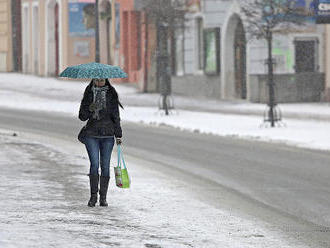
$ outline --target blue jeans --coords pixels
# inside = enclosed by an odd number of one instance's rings
[[[85,144],[87,152],[89,157],[90,163],[90,175],[97,175],[99,171],[99,163],[101,167],[101,176],[104,176],[109,177],[110,175],[110,163],[111,155],[114,144],[114,137],[108,138],[87,137],[89,136],[85,137]]]

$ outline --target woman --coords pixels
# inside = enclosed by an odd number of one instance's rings
[[[110,162],[115,136],[117,145],[121,144],[122,132],[120,121],[119,109],[118,104],[122,109],[123,107],[119,101],[117,92],[107,79],[93,79],[86,88],[81,103],[79,113],[79,118],[82,122],[88,120],[86,125],[79,134],[79,140],[85,144],[90,162],[90,171],[89,175],[90,181],[90,189],[91,195],[88,204],[89,207],[94,207],[97,201],[97,195],[98,191],[100,195],[100,206],[108,206],[106,199],[110,176]],[[101,175],[99,178],[99,163],[101,168]],[[100,181],[100,190],[97,189]]]

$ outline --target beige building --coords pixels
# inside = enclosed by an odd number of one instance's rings
[[[3,72],[8,71],[12,71],[13,69],[12,43],[11,17],[11,0],[0,0],[0,71]]]
[[[45,76],[56,76],[68,66],[78,64],[91,62],[95,61],[95,34],[93,28],[95,24],[93,13],[93,6],[94,0],[22,0],[22,36],[23,72]],[[101,0],[99,10],[102,14],[100,16],[100,54],[102,63],[111,63],[111,49],[113,41],[111,39],[112,22],[111,21],[111,2],[107,0]]]

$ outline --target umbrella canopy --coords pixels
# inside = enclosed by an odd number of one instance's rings
[[[92,63],[82,64],[68,67],[59,75],[60,77],[75,78],[87,79],[94,78],[100,79],[111,78],[127,78],[127,74],[120,68],[121,67],[93,62]]]

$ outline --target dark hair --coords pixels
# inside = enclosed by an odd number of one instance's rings
[[[110,90],[113,94],[115,98],[118,103],[119,107],[120,106],[123,110],[124,108],[120,102],[119,99],[118,94],[115,88],[111,85],[109,80],[106,78],[105,81],[107,83],[104,83],[110,87]]]
[[[86,14],[94,16],[95,14],[95,4],[93,3],[89,3],[91,4],[86,4],[83,8],[83,10]]]

